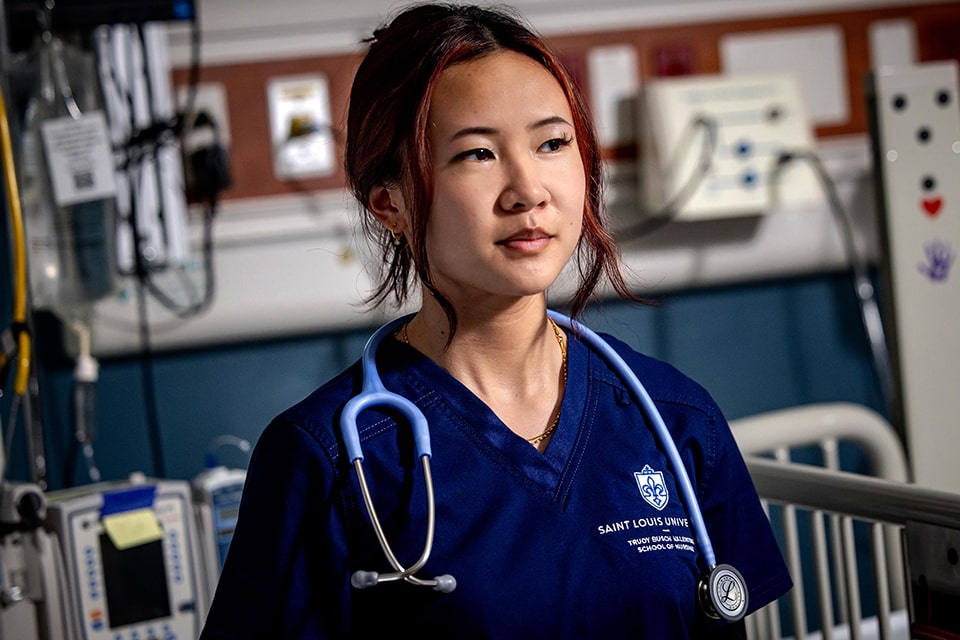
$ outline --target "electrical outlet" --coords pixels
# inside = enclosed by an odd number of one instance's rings
[[[189,113],[184,113],[184,127],[181,138],[184,180],[188,196],[196,201],[209,201],[231,185],[229,152],[231,141],[229,116],[225,86],[221,83],[198,83],[194,88],[182,87],[179,91],[178,102],[184,110],[189,109]]]
[[[888,291],[888,323],[893,325],[892,343],[900,380],[900,412],[916,481],[954,491],[960,484],[955,455],[955,425],[960,406],[956,385],[960,375],[960,279],[956,265],[960,242],[960,112],[958,105],[958,65],[954,60],[895,68],[883,67],[868,77],[867,90],[884,251],[882,275]]]
[[[192,126],[196,115],[202,112],[206,112],[217,126],[218,140],[200,139],[191,142],[197,145],[208,145],[215,142],[229,149],[231,141],[229,113],[227,105],[226,86],[221,82],[205,82],[197,84],[194,90],[192,108],[191,113],[185,115],[187,126]],[[178,104],[185,107],[189,98],[190,88],[181,86],[178,90]]]
[[[640,114],[641,147],[640,180],[643,201],[649,215],[668,215],[680,221],[761,214],[775,204],[820,204],[823,200],[814,172],[799,163],[789,163],[780,169],[775,185],[770,182],[780,152],[813,149],[813,134],[801,101],[797,80],[787,75],[734,76],[711,75],[656,79],[648,81],[642,88]]]

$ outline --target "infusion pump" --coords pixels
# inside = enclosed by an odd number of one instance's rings
[[[135,476],[129,481],[96,484],[47,494],[47,527],[59,540],[67,583],[63,592],[69,595],[68,614],[71,640],[188,640],[198,638],[207,605],[206,585],[194,520],[190,484],[182,481],[156,480]]]
[[[238,516],[240,501],[246,475],[244,470],[216,466],[207,469],[192,480],[192,487],[198,534],[201,542],[200,550],[207,582],[206,588],[211,600],[232,539]]]
[[[192,640],[199,636],[235,526],[246,471],[214,467],[205,470],[191,482],[150,479],[135,473],[128,480],[95,484],[43,494],[39,487],[7,482],[0,489],[0,640]]]

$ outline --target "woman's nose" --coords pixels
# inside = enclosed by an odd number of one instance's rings
[[[549,192],[543,183],[541,176],[537,170],[533,158],[511,162],[506,169],[506,183],[499,199],[500,206],[504,211],[513,212],[518,212],[530,210],[546,204],[549,200]]]

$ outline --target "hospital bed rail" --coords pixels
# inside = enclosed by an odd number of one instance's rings
[[[836,516],[844,522],[860,521],[868,524],[872,550],[871,556],[876,579],[877,618],[878,636],[881,640],[895,638],[889,622],[891,614],[898,611],[906,617],[906,602],[900,607],[893,606],[886,595],[891,580],[903,580],[907,572],[904,564],[890,567],[875,541],[887,536],[890,527],[899,532],[908,523],[926,524],[960,531],[960,494],[841,471],[830,470],[803,464],[781,462],[756,456],[747,456],[747,464],[756,487],[764,501],[810,510],[815,519]],[[818,588],[829,589],[826,577],[826,539],[821,535],[814,535],[813,553],[817,558],[818,580],[823,576],[824,582]],[[850,613],[845,624],[844,637],[855,638],[865,637],[862,625],[848,623],[852,620],[862,620],[858,614]],[[779,629],[769,628],[769,619],[767,629],[753,629],[751,636],[764,639],[781,638]],[[850,548],[844,551],[845,571],[849,577],[856,574],[856,558]],[[819,637],[828,638],[837,632],[834,624],[823,625]],[[855,589],[848,589],[846,607],[856,609],[850,599],[858,597]]]
[[[749,620],[748,630],[751,640],[832,638],[899,640],[906,637],[907,611],[905,568],[902,551],[902,530],[907,521],[936,524],[955,524],[960,510],[960,497],[907,484],[908,473],[905,455],[891,425],[872,409],[848,403],[827,403],[790,408],[732,421],[731,426],[747,462],[761,498],[773,522],[796,587],[778,602],[761,610]],[[857,474],[841,467],[841,443],[848,443],[868,460],[867,470],[856,468]],[[864,606],[876,609],[875,616],[863,616]]]

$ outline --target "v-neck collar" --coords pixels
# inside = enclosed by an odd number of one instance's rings
[[[394,390],[409,396],[427,415],[429,421],[431,414],[443,420],[442,426],[432,427],[430,440],[437,442],[444,438],[436,429],[456,429],[463,445],[477,447],[485,456],[495,456],[507,472],[513,474],[519,483],[525,486],[532,484],[553,500],[562,501],[568,490],[592,427],[588,414],[588,405],[597,403],[595,385],[590,384],[588,372],[590,351],[568,331],[567,382],[556,430],[542,453],[514,432],[473,392],[436,363],[408,345],[391,340],[381,348],[384,363],[394,363],[390,370],[384,372],[384,381],[388,388],[395,384],[403,388]],[[446,410],[430,406],[440,402]],[[441,453],[434,444],[434,455]]]

